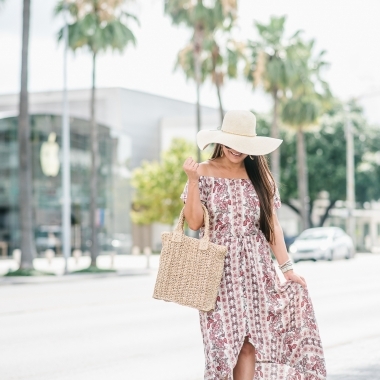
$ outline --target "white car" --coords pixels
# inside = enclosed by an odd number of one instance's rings
[[[322,227],[318,228],[311,228],[304,231],[295,239],[294,243],[289,246],[289,251],[294,262],[302,260],[332,260],[336,258],[344,258],[348,259],[354,256],[355,251],[352,239],[341,228],[335,227]]]

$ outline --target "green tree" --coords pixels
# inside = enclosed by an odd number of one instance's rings
[[[303,42],[299,38],[297,42],[289,51],[289,56],[291,57],[294,69],[294,75],[290,76],[289,85],[290,89],[283,104],[281,117],[283,122],[296,130],[297,142],[297,165],[298,171],[297,180],[302,224],[304,229],[308,228],[310,224],[308,216],[309,200],[308,175],[307,160],[304,133],[306,129],[316,126],[319,118],[323,113],[328,105],[328,100],[332,98],[327,82],[323,81],[321,77],[321,72],[326,65],[326,63],[323,59],[325,51],[320,52],[317,56],[313,56],[314,44],[314,40],[307,42]]]
[[[275,138],[279,138],[280,133],[279,128],[280,104],[282,97],[289,88],[289,84],[290,78],[294,76],[293,55],[288,54],[297,42],[299,31],[289,38],[285,38],[285,28],[286,16],[276,17],[272,16],[268,24],[263,24],[255,21],[255,25],[259,36],[259,41],[249,41],[247,63],[245,69],[245,75],[254,87],[262,86],[265,92],[271,95],[273,102],[272,122],[270,132],[271,137]],[[276,149],[271,155],[271,170],[277,183],[280,178],[280,149]]]
[[[86,49],[92,54],[92,76],[91,107],[90,111],[91,119],[91,174],[90,219],[92,240],[91,251],[91,266],[96,266],[96,260],[98,253],[98,245],[96,219],[97,201],[97,174],[99,157],[98,156],[99,147],[96,124],[95,106],[96,100],[96,60],[99,54],[110,49],[123,52],[127,45],[131,44],[135,45],[136,41],[135,37],[132,31],[129,27],[129,21],[132,20],[138,22],[137,18],[125,10],[125,0],[67,0],[60,0],[57,5],[54,13],[59,14],[66,11],[65,4],[67,3],[69,13],[71,17],[71,21],[68,26],[68,36],[70,48],[74,51],[81,48]],[[63,28],[59,31],[58,38],[59,42],[63,37]]]
[[[195,145],[183,139],[174,139],[169,149],[161,154],[161,162],[143,162],[141,166],[133,171],[132,181],[132,185],[135,189],[131,214],[133,222],[137,224],[150,224],[156,222],[173,225],[183,206],[183,202],[179,197],[187,180],[186,174],[182,169],[183,162],[190,156],[194,156],[196,150]]]
[[[187,70],[188,74],[193,70],[193,74],[187,76],[194,78],[196,85],[196,93],[197,99],[196,104],[197,126],[198,132],[201,128],[200,97],[200,90],[202,82],[202,65],[204,50],[205,38],[207,38],[215,32],[217,28],[229,28],[229,23],[236,18],[236,0],[213,0],[207,2],[203,0],[165,0],[165,11],[171,18],[174,25],[183,25],[192,30],[192,35],[191,44],[185,47],[186,51],[190,51],[193,61],[193,69]],[[198,149],[198,161],[200,161],[200,152]],[[186,67],[192,67],[187,63]]]
[[[321,118],[320,129],[316,132],[306,132],[305,135],[309,173],[310,195],[310,208],[308,214],[310,226],[322,226],[328,217],[330,209],[334,208],[337,201],[346,199],[346,141],[344,137],[345,133],[345,113],[338,103],[332,110]],[[355,131],[355,190],[358,206],[370,201],[380,199],[380,136],[378,127],[370,126],[364,116],[361,108],[352,103],[349,117]],[[301,209],[292,201],[298,197],[297,178],[297,166],[295,160],[297,144],[294,138],[294,132],[283,131],[281,136],[284,140],[283,147],[281,151],[281,200],[299,214]],[[329,195],[329,203],[320,219],[316,224],[312,222],[311,217],[315,202],[321,191],[327,191]]]
[[[24,269],[29,270],[33,268],[33,259],[35,256],[35,246],[33,230],[32,211],[33,206],[32,195],[32,178],[31,155],[31,144],[30,140],[31,136],[30,126],[29,111],[28,76],[29,43],[30,27],[30,0],[23,0],[23,7],[22,47],[21,68],[21,85],[19,106],[18,129],[19,168],[19,193],[21,241],[21,257],[20,270]]]

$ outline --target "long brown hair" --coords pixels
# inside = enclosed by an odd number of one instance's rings
[[[273,210],[273,202],[275,191],[275,182],[270,170],[265,156],[253,156],[253,160],[248,156],[244,159],[244,163],[247,174],[253,185],[258,196],[260,204],[260,217],[259,221],[260,225],[260,229],[269,243],[273,244],[275,240],[274,235]],[[211,159],[221,157],[222,149],[222,144],[215,144],[215,147]]]

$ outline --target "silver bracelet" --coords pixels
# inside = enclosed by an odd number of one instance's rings
[[[280,269],[290,264],[291,264],[291,259],[288,260],[284,263],[281,265],[279,265],[279,267]]]
[[[293,270],[293,266],[291,265],[289,266],[288,266],[284,268],[281,269],[283,273],[287,272],[288,271]]]
[[[283,273],[284,273],[290,270],[293,270],[293,264],[291,260],[290,259],[281,265],[279,265],[279,267]]]

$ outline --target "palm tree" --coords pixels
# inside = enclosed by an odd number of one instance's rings
[[[97,173],[99,162],[98,141],[95,110],[96,96],[96,60],[99,54],[109,49],[116,50],[122,53],[129,43],[136,44],[135,37],[128,24],[130,18],[137,22],[137,18],[124,10],[124,6],[125,0],[69,0],[67,6],[72,22],[68,24],[69,46],[73,51],[81,48],[85,48],[89,50],[92,55],[92,83],[90,112],[91,130],[91,177],[90,186],[91,190],[90,203],[91,237],[92,242],[91,249],[91,266],[96,266],[96,260],[98,253],[98,247],[96,217],[97,203]],[[54,12],[58,14],[65,11],[66,0],[60,0]],[[58,40],[63,39],[63,27],[58,34]]]
[[[276,17],[272,16],[268,24],[263,24],[256,21],[255,25],[259,35],[259,41],[249,41],[248,45],[249,57],[245,72],[247,78],[255,87],[262,85],[265,91],[270,94],[273,100],[273,112],[271,128],[271,137],[275,138],[279,138],[279,125],[280,103],[281,98],[285,93],[289,86],[289,78],[293,75],[294,67],[288,53],[289,49],[295,44],[300,31],[298,31],[288,39],[284,37],[286,16]],[[278,149],[271,154],[271,168],[276,182],[279,182],[280,176],[280,150]]]
[[[28,270],[33,269],[33,259],[35,256],[35,245],[33,235],[32,208],[33,207],[32,196],[32,180],[30,130],[28,95],[28,68],[30,17],[30,0],[23,0],[23,20],[22,43],[21,81],[19,108],[18,127],[19,163],[19,191],[21,242],[21,256],[20,269],[24,269]]]
[[[298,193],[300,205],[300,212],[303,230],[310,226],[309,203],[308,176],[306,149],[304,135],[305,130],[316,125],[319,117],[322,113],[329,105],[331,97],[331,93],[328,84],[321,77],[321,71],[327,64],[323,59],[325,51],[320,52],[317,57],[313,57],[314,40],[304,43],[299,40],[289,53],[292,57],[293,62],[296,69],[294,74],[290,80],[290,88],[292,89],[284,101],[282,112],[282,119],[284,123],[296,129],[297,139],[297,171]]]
[[[224,84],[226,77],[231,78],[236,78],[238,74],[238,64],[240,59],[244,59],[244,44],[229,38],[225,43],[222,52],[221,43],[218,43],[214,33],[209,36],[205,37],[203,47],[203,54],[201,62],[201,81],[202,85],[208,77],[215,86],[218,98],[220,118],[222,123],[224,115],[224,110],[221,93],[221,89]],[[181,67],[187,79],[195,79],[194,58],[194,51],[192,41],[186,47],[179,52],[176,67]]]
[[[202,82],[202,63],[204,52],[204,41],[207,36],[213,33],[216,27],[228,27],[228,22],[236,18],[236,0],[215,0],[206,3],[202,0],[165,0],[165,11],[171,18],[174,25],[185,25],[193,31],[191,47],[193,61],[193,75],[196,85],[196,102],[197,130],[201,130],[200,95],[200,89]],[[198,151],[198,161],[201,160],[199,149]]]
[[[23,7],[22,47],[21,76],[21,82],[19,104],[18,131],[19,167],[19,214],[21,239],[20,240],[21,255],[20,264],[20,269],[24,274],[29,273],[33,268],[33,260],[36,254],[35,243],[33,235],[32,208],[33,210],[32,185],[31,148],[30,139],[29,101],[28,90],[28,68],[29,46],[30,24],[30,0],[23,0]],[[5,0],[0,0],[0,6],[7,1]]]
[[[217,42],[215,38],[212,38],[208,47],[206,45],[206,51],[209,55],[209,59],[205,62],[209,65],[205,68],[216,88],[218,98],[221,121],[222,124],[224,113],[224,109],[221,97],[221,90],[226,78],[237,78],[238,74],[238,64],[240,60],[245,58],[244,51],[244,44],[238,41],[231,39],[229,39],[224,47],[224,54],[222,51],[221,45]]]

